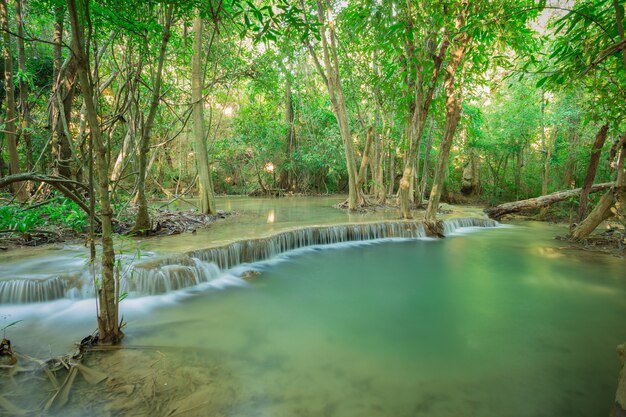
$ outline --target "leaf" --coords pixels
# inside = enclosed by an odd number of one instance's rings
[[[546,82],[546,81],[551,77],[547,76],[542,78],[536,83],[536,87],[538,88],[541,88]]]

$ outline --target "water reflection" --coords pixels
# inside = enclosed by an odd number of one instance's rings
[[[275,209],[271,209],[268,213],[267,219],[267,223],[274,223],[276,219],[275,218]]]

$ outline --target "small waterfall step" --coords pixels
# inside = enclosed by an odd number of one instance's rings
[[[310,246],[393,238],[422,238],[427,236],[423,223],[419,221],[386,221],[373,223],[344,224],[331,226],[309,227],[285,231],[266,237],[236,241],[222,246],[196,250],[174,256],[162,257],[134,263],[123,268],[120,292],[135,296],[160,294],[194,286],[211,281],[219,277],[222,271],[233,268],[241,264],[263,261],[289,251]],[[58,276],[41,279],[27,278],[18,278],[0,281],[0,304],[20,304],[50,301],[61,298],[85,298],[94,296],[92,275],[87,267],[77,275]],[[498,222],[489,219],[473,218],[459,218],[443,221],[444,234],[449,234],[460,228],[473,227],[498,227]]]

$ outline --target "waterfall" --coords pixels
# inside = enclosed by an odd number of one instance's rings
[[[317,227],[309,227],[285,231],[271,236],[237,241],[221,246],[195,250],[178,255],[162,257],[134,263],[123,268],[120,292],[135,296],[160,294],[193,286],[212,281],[220,275],[221,271],[233,268],[241,264],[263,261],[292,250],[317,245],[327,245],[340,243],[395,238],[422,238],[427,236],[422,221],[387,221],[374,223],[351,224]],[[0,281],[0,304],[28,303],[48,301],[60,298],[85,298],[94,296],[92,275],[86,267],[78,276],[53,277],[46,279],[19,279]],[[449,234],[460,228],[469,227],[497,227],[498,223],[490,219],[468,218],[460,218],[443,221],[444,234]]]
[[[127,292],[130,294],[148,295],[160,294],[175,290],[189,287],[213,280],[220,275],[220,270],[215,264],[202,261],[202,260],[183,255],[173,259],[174,262],[167,264],[163,264],[159,267],[143,267],[133,266],[129,275],[126,279],[122,280],[121,287],[121,292]]]
[[[69,281],[60,277],[53,277],[45,279],[16,279],[0,281],[0,304],[17,304],[41,302],[49,301],[65,297],[69,285]]]

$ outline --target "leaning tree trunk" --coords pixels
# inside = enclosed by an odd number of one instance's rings
[[[151,229],[151,224],[145,190],[145,184],[147,173],[147,158],[150,148],[150,140],[156,114],[161,97],[160,91],[165,55],[170,36],[170,29],[173,13],[173,4],[168,5],[163,30],[156,72],[152,89],[152,96],[149,110],[147,118],[143,128],[140,142],[139,163],[139,170],[137,184],[138,208],[138,212],[135,224],[131,232],[133,234],[144,234]]]
[[[10,174],[15,175],[20,173],[15,118],[15,109],[14,86],[11,47],[11,38],[9,34],[8,15],[6,0],[0,0],[0,23],[2,27],[4,45],[4,78],[5,82],[4,86],[6,95],[6,116],[4,132],[7,139],[10,162]],[[29,198],[25,184],[15,183],[12,186],[14,194],[18,200],[24,202]]]
[[[580,240],[586,237],[593,232],[600,223],[611,216],[611,208],[614,203],[614,191],[609,189],[600,199],[600,200],[596,206],[582,222],[576,226],[571,235],[571,238],[575,240]]]
[[[114,268],[115,256],[112,237],[112,218],[113,214],[109,194],[109,176],[107,148],[102,139],[98,115],[93,95],[95,90],[90,78],[90,63],[84,47],[84,34],[83,23],[79,18],[76,0],[67,0],[69,16],[72,30],[72,53],[76,58],[78,73],[85,104],[87,120],[90,131],[91,143],[96,154],[96,168],[98,179],[98,189],[100,196],[100,204],[102,231],[102,272],[101,286],[98,290],[98,322],[99,340],[103,343],[118,343],[123,337],[118,319],[119,305],[119,277],[115,277]],[[81,10],[80,16],[88,16],[88,0],[78,0]]]
[[[207,146],[205,141],[204,106],[203,91],[204,77],[202,71],[202,40],[203,22],[198,11],[195,18],[194,16],[193,25],[194,37],[192,63],[192,109],[193,133],[197,167],[199,176],[199,185],[201,208],[201,212],[207,214],[216,214],[215,200],[208,156]]]
[[[573,231],[571,235],[571,239],[579,240],[583,239],[593,232],[600,223],[613,215],[621,216],[626,205],[626,182],[625,173],[626,153],[626,133],[621,136],[615,147],[615,153],[619,152],[616,166],[617,170],[617,179],[614,188],[604,194],[596,206],[591,212]]]
[[[591,151],[590,160],[579,201],[579,207],[577,215],[577,221],[580,222],[584,219],[587,211],[589,189],[593,183],[597,170],[602,149],[607,137],[609,125],[605,124],[598,132]]]

